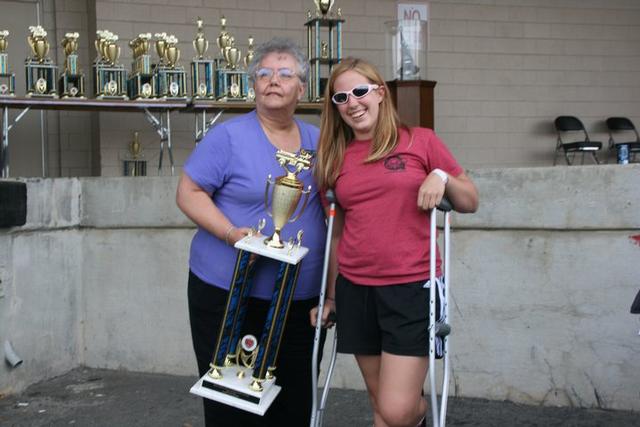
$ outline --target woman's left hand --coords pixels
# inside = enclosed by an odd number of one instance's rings
[[[432,172],[424,180],[419,189],[417,203],[418,207],[424,210],[430,210],[436,207],[441,201],[445,192],[445,184],[442,178],[438,175]]]

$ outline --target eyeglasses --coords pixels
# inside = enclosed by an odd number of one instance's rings
[[[255,76],[257,80],[265,81],[273,79],[274,72],[280,80],[285,81],[291,80],[297,76],[295,72],[289,68],[280,68],[276,70],[271,68],[260,68],[255,72]]]
[[[336,92],[331,98],[332,102],[337,105],[343,104],[347,102],[350,95],[357,99],[363,98],[371,92],[371,91],[379,88],[379,85],[375,84],[364,84],[356,86],[349,91],[344,91]]]

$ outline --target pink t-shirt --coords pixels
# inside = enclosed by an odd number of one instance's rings
[[[398,145],[395,150],[384,159],[371,163],[363,163],[369,153],[371,141],[353,140],[347,147],[341,171],[336,181],[335,190],[338,202],[345,214],[344,227],[338,249],[338,271],[353,283],[364,285],[384,285],[399,284],[429,279],[429,214],[417,207],[418,189],[432,169],[439,168],[454,176],[458,176],[463,171],[447,148],[431,129],[421,128],[411,128],[411,134],[405,129],[400,129]],[[440,275],[440,258],[438,253],[437,261],[438,275]]]

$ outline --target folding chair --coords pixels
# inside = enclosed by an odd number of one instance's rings
[[[577,117],[571,116],[558,116],[554,122],[557,133],[557,142],[553,165],[555,166],[557,162],[557,157],[559,152],[564,152],[564,156],[567,164],[572,166],[576,153],[582,153],[582,160],[581,164],[584,164],[584,157],[586,153],[589,153],[596,164],[600,163],[597,156],[597,152],[602,148],[602,142],[591,141],[589,136],[582,122]],[[564,141],[571,135],[575,136],[578,133],[580,137],[572,142]],[[573,153],[570,158],[569,153]]]
[[[606,119],[606,124],[609,131],[609,151],[615,151],[616,155],[621,145],[627,145],[629,154],[629,162],[636,162],[636,154],[640,152],[640,136],[633,123],[631,120],[625,117],[610,117]]]

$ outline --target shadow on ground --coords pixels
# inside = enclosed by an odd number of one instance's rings
[[[0,427],[99,426],[154,426],[199,427],[203,425],[200,399],[187,393],[196,378],[192,377],[136,373],[121,371],[79,368],[59,377],[31,386],[22,395],[0,397]],[[640,413],[625,411],[611,411],[594,409],[554,408],[520,405],[508,402],[456,398],[449,400],[447,426],[475,426],[479,427],[518,426],[632,427],[640,425]],[[324,427],[371,427],[372,419],[366,394],[361,391],[335,389],[330,392]]]

